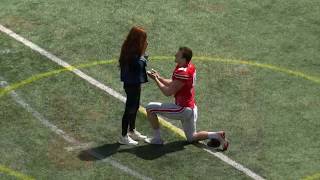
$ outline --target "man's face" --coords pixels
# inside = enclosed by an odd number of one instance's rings
[[[177,63],[181,63],[186,60],[185,59],[185,58],[182,57],[182,51],[179,51],[179,49],[175,55],[175,62]]]

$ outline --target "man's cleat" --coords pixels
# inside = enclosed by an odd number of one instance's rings
[[[120,144],[125,145],[134,145],[134,146],[138,145],[138,142],[134,140],[130,137],[128,135],[124,136],[121,135],[118,141]]]
[[[158,145],[163,145],[164,143],[165,142],[161,139],[155,138],[148,138],[144,139],[145,142],[149,144]]]
[[[229,146],[229,142],[226,140],[224,144],[223,143],[222,151],[226,151],[227,150]]]
[[[211,139],[207,142],[207,146],[214,148],[218,148],[220,145],[220,141],[217,139]]]
[[[137,141],[142,140],[144,140],[148,137],[141,134],[141,133],[134,129],[133,131],[129,131],[128,136],[129,134],[129,138],[130,136],[133,140]]]
[[[217,133],[219,134],[221,138],[221,142],[220,142],[222,146],[222,151],[226,151],[228,149],[229,145],[229,143],[225,136],[225,132],[224,131],[221,131]]]

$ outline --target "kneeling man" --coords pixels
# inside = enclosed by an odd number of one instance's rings
[[[166,79],[160,76],[160,75],[156,70],[148,71],[148,76],[155,81],[157,85],[163,94],[167,96],[174,96],[175,100],[175,103],[168,103],[152,102],[146,107],[148,120],[149,120],[154,131],[154,137],[145,139],[146,142],[152,144],[163,144],[163,140],[161,139],[159,122],[158,115],[160,115],[170,119],[181,120],[183,128],[188,142],[193,142],[208,139],[218,140],[222,146],[222,150],[227,150],[229,144],[225,137],[225,131],[214,132],[202,131],[196,132],[197,111],[197,107],[195,101],[195,92],[194,88],[196,77],[196,71],[195,66],[191,63],[192,55],[192,50],[187,47],[180,47],[175,56],[176,67],[172,75],[172,79]]]

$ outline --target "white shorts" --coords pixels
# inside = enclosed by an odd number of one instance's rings
[[[177,105],[173,103],[168,103],[152,102],[147,105],[146,109],[151,112],[162,116],[167,118],[176,120],[180,120],[187,139],[189,142],[193,141],[193,135],[196,131],[197,112],[197,108],[195,105],[194,109],[193,109],[189,107],[182,107]]]

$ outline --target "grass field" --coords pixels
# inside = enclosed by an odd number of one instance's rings
[[[150,57],[148,68],[158,69],[162,75],[169,77],[174,67],[174,54],[180,45],[192,47],[195,55],[193,61],[197,68],[196,98],[199,110],[197,130],[225,130],[231,143],[230,149],[222,153],[266,179],[320,179],[320,13],[320,2],[315,0],[303,1],[294,0],[288,1],[267,0],[263,1],[245,1],[237,0],[223,1],[207,0],[189,1],[183,0],[169,1],[89,0],[85,1],[73,0],[23,0],[0,0],[0,23],[52,53],[74,66],[99,62],[111,62],[80,69],[85,73],[124,95],[116,61],[119,55],[121,44],[132,25],[141,25],[147,29],[149,45],[148,50]],[[64,71],[42,79],[35,80],[24,86],[14,89],[21,99],[51,123],[81,143],[93,143],[85,149],[66,150],[74,145],[56,134],[46,127],[32,114],[16,102],[9,93],[0,96],[0,179],[144,179],[251,179],[250,177],[196,146],[187,143],[170,129],[162,128],[162,134],[167,143],[162,147],[153,147],[141,142],[137,147],[120,146],[116,143],[121,131],[121,121],[124,105],[121,101],[95,87],[71,72]],[[0,33],[0,81],[7,81],[10,86],[40,74],[57,70],[62,67],[13,39],[4,33]],[[172,102],[172,99],[162,95],[153,82],[143,85],[141,105],[145,106],[150,101]],[[153,134],[144,115],[140,113],[137,118],[137,129],[148,135]],[[116,164],[117,163],[141,175],[136,177]],[[99,153],[103,158],[98,159],[87,153],[89,150]],[[181,127],[179,122],[169,121],[176,126]],[[239,60],[244,60],[248,64],[241,64]],[[263,64],[260,68],[252,63]]]

